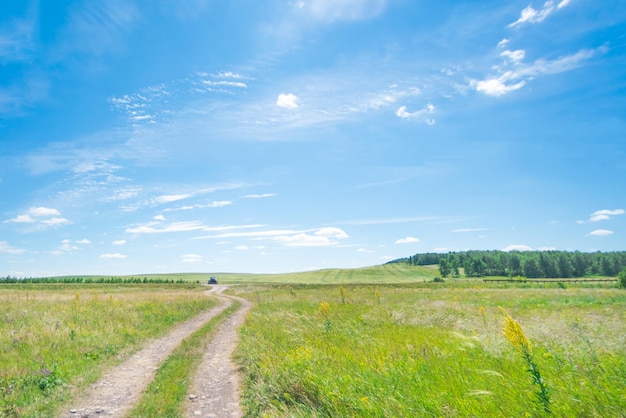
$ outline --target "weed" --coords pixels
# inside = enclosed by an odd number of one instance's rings
[[[544,412],[551,414],[550,403],[550,392],[548,387],[541,375],[540,371],[533,357],[533,351],[531,343],[527,338],[520,324],[509,315],[502,307],[501,309],[505,316],[505,320],[503,328],[503,332],[508,341],[520,352],[528,367],[527,371],[531,374],[533,384],[539,385],[539,390],[536,394],[539,402]]]

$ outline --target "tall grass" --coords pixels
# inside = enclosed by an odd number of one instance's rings
[[[333,286],[300,286],[289,292],[288,288],[252,286],[243,289],[257,304],[244,325],[238,355],[245,373],[244,404],[246,416],[295,417],[319,417],[354,416],[365,417],[540,416],[549,414],[536,400],[536,390],[529,382],[526,363],[511,346],[502,332],[502,315],[497,306],[503,306],[522,324],[528,338],[534,342],[533,359],[541,365],[541,374],[550,385],[550,410],[557,416],[620,417],[626,410],[624,388],[626,372],[626,325],[626,295],[619,290],[606,288],[532,289],[433,285],[414,286],[345,286],[343,295]]]
[[[53,416],[54,409],[67,399],[72,388],[84,386],[95,380],[104,368],[139,346],[148,338],[160,335],[176,323],[189,318],[213,305],[214,301],[201,294],[196,287],[175,285],[125,285],[121,286],[101,285],[0,285],[0,416],[39,417]]]

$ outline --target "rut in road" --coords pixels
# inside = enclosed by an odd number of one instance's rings
[[[232,417],[242,417],[242,412],[240,406],[240,389],[237,368],[231,358],[233,352],[237,344],[238,336],[238,329],[243,323],[247,314],[252,307],[252,303],[244,299],[230,296],[242,303],[240,309],[229,317],[219,328],[206,349],[204,357],[191,382],[189,388],[188,402],[185,409],[187,417],[200,417],[204,418],[211,417],[223,418]]]
[[[172,352],[182,341],[232,304],[233,298],[221,294],[229,286],[217,285],[208,290],[206,294],[213,294],[220,300],[220,305],[209,310],[176,327],[165,336],[151,342],[138,352],[106,373],[101,379],[93,384],[85,394],[71,403],[71,409],[63,411],[60,418],[95,417],[122,417],[129,412],[142,396],[147,386],[153,379],[160,365],[170,356]],[[241,309],[232,315],[240,315]],[[213,338],[219,338],[218,334]]]

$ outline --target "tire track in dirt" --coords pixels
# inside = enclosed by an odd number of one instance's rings
[[[159,367],[171,354],[174,349],[186,338],[214,317],[220,314],[232,304],[232,298],[221,294],[229,286],[217,285],[204,293],[218,297],[220,304],[177,326],[165,336],[150,342],[142,349],[120,364],[107,372],[82,395],[70,403],[71,409],[64,411],[59,418],[109,417],[123,417],[140,399],[149,383],[153,380]],[[232,315],[239,315],[239,311]],[[224,328],[223,324],[220,329]]]
[[[238,340],[238,330],[243,323],[252,306],[251,302],[241,298],[230,296],[228,297],[238,301],[242,304],[237,311],[228,317],[218,330],[207,346],[205,355],[190,384],[185,413],[186,417],[216,418],[239,417],[243,415],[240,406],[240,386],[238,369],[231,357],[236,347]]]

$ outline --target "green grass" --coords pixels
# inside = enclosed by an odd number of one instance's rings
[[[556,416],[620,417],[626,410],[626,325],[626,292],[613,288],[501,287],[469,282],[458,283],[382,286],[345,286],[345,304],[338,286],[248,286],[240,289],[241,295],[258,303],[243,326],[238,356],[245,373],[244,405],[247,416],[295,417],[512,416],[541,416],[546,414],[536,398],[536,391],[524,361],[503,335],[504,316],[498,307],[503,306],[520,323],[533,346],[535,359],[551,395],[551,409]],[[330,304],[329,313],[323,307],[322,302]]]
[[[130,418],[151,418],[155,417],[166,418],[176,418],[184,415],[184,406],[185,396],[188,392],[188,385],[193,374],[201,361],[210,338],[219,324],[239,307],[240,303],[235,301],[230,307],[210,321],[179,345],[159,369],[154,379],[148,387],[139,404],[135,406],[128,416]]]
[[[39,417],[53,416],[53,411],[67,400],[73,387],[81,388],[96,380],[102,371],[141,346],[146,339],[160,335],[177,323],[191,317],[215,304],[214,300],[206,297],[198,286],[182,285],[58,285],[0,285],[0,416]]]

